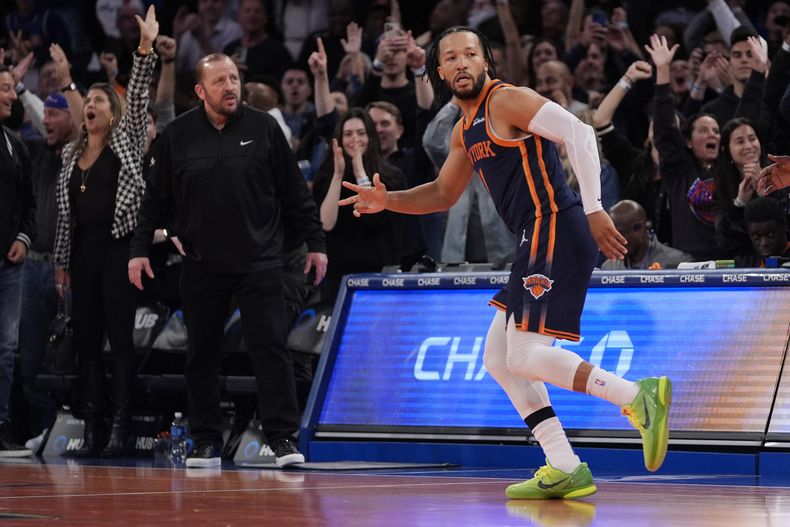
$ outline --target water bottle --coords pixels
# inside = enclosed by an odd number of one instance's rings
[[[186,443],[187,428],[181,412],[175,412],[173,422],[172,420],[170,431],[170,436],[171,456],[174,466],[182,466],[185,462],[187,454]]]

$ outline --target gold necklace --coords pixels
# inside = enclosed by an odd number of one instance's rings
[[[81,173],[81,179],[80,192],[85,193],[87,188],[86,186],[86,182],[89,176],[91,170],[93,166],[98,159],[98,155],[91,165],[87,170],[82,170],[80,167]],[[94,152],[97,150],[88,146],[87,144],[85,150],[90,152]],[[100,156],[102,151],[106,145],[101,145],[98,150]]]
[[[87,188],[86,185],[87,178],[88,179],[92,166],[85,171],[81,171],[81,179],[80,192],[84,194]]]

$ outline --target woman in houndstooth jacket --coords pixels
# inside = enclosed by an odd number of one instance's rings
[[[130,239],[133,233],[143,191],[142,162],[150,84],[156,59],[153,44],[158,34],[158,25],[152,5],[143,20],[136,16],[140,31],[140,45],[134,55],[133,70],[126,94],[128,98],[125,109],[122,100],[110,85],[101,83],[91,86],[80,108],[81,132],[78,138],[64,148],[57,188],[58,216],[56,240],[53,258],[56,271],[56,286],[61,296],[72,288],[75,341],[80,367],[81,404],[85,425],[83,447],[73,454],[79,457],[118,457],[129,451],[132,394],[136,377],[135,351],[132,337],[137,296],[127,277]],[[105,329],[111,348],[113,388],[113,420],[108,442],[101,412],[105,403],[102,346]],[[69,78],[67,60],[61,49],[54,45],[52,55],[64,78]],[[71,106],[79,107],[80,99],[72,83],[64,88]]]

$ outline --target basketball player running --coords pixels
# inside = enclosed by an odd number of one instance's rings
[[[450,153],[435,181],[404,191],[388,192],[376,173],[369,189],[343,181],[343,185],[357,193],[339,203],[354,206],[355,216],[389,210],[402,213],[421,214],[445,210],[456,202],[475,171],[488,189],[500,215],[520,240],[508,284],[491,302],[498,310],[488,331],[484,357],[485,368],[497,380],[542,447],[548,462],[528,481],[507,487],[507,497],[529,499],[580,498],[597,492],[589,468],[574,453],[564,431],[551,406],[544,383],[593,395],[616,404],[642,434],[645,464],[648,470],[657,471],[666,456],[671,385],[667,377],[643,379],[633,383],[595,366],[570,351],[552,346],[554,338],[578,341],[581,313],[598,248],[609,258],[624,259],[626,242],[602,207],[600,197],[600,164],[593,130],[556,104],[526,88],[514,87],[493,79],[491,51],[485,35],[466,27],[453,27],[438,35],[428,55],[427,68],[436,92],[449,87],[465,111],[452,133]],[[567,186],[555,144],[564,144],[580,184],[581,198]]]

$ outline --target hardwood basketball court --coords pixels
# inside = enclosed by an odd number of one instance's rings
[[[418,469],[359,471],[314,471],[255,469],[238,469],[228,463],[222,470],[155,468],[150,461],[128,461],[128,466],[83,464],[68,460],[35,460],[24,462],[0,462],[0,525],[151,525],[174,524],[209,525],[379,526],[440,525],[509,526],[680,526],[790,526],[790,481],[739,475],[658,475],[638,476],[608,475],[597,478],[599,493],[580,501],[509,501],[503,494],[507,484],[530,477],[533,469]]]

